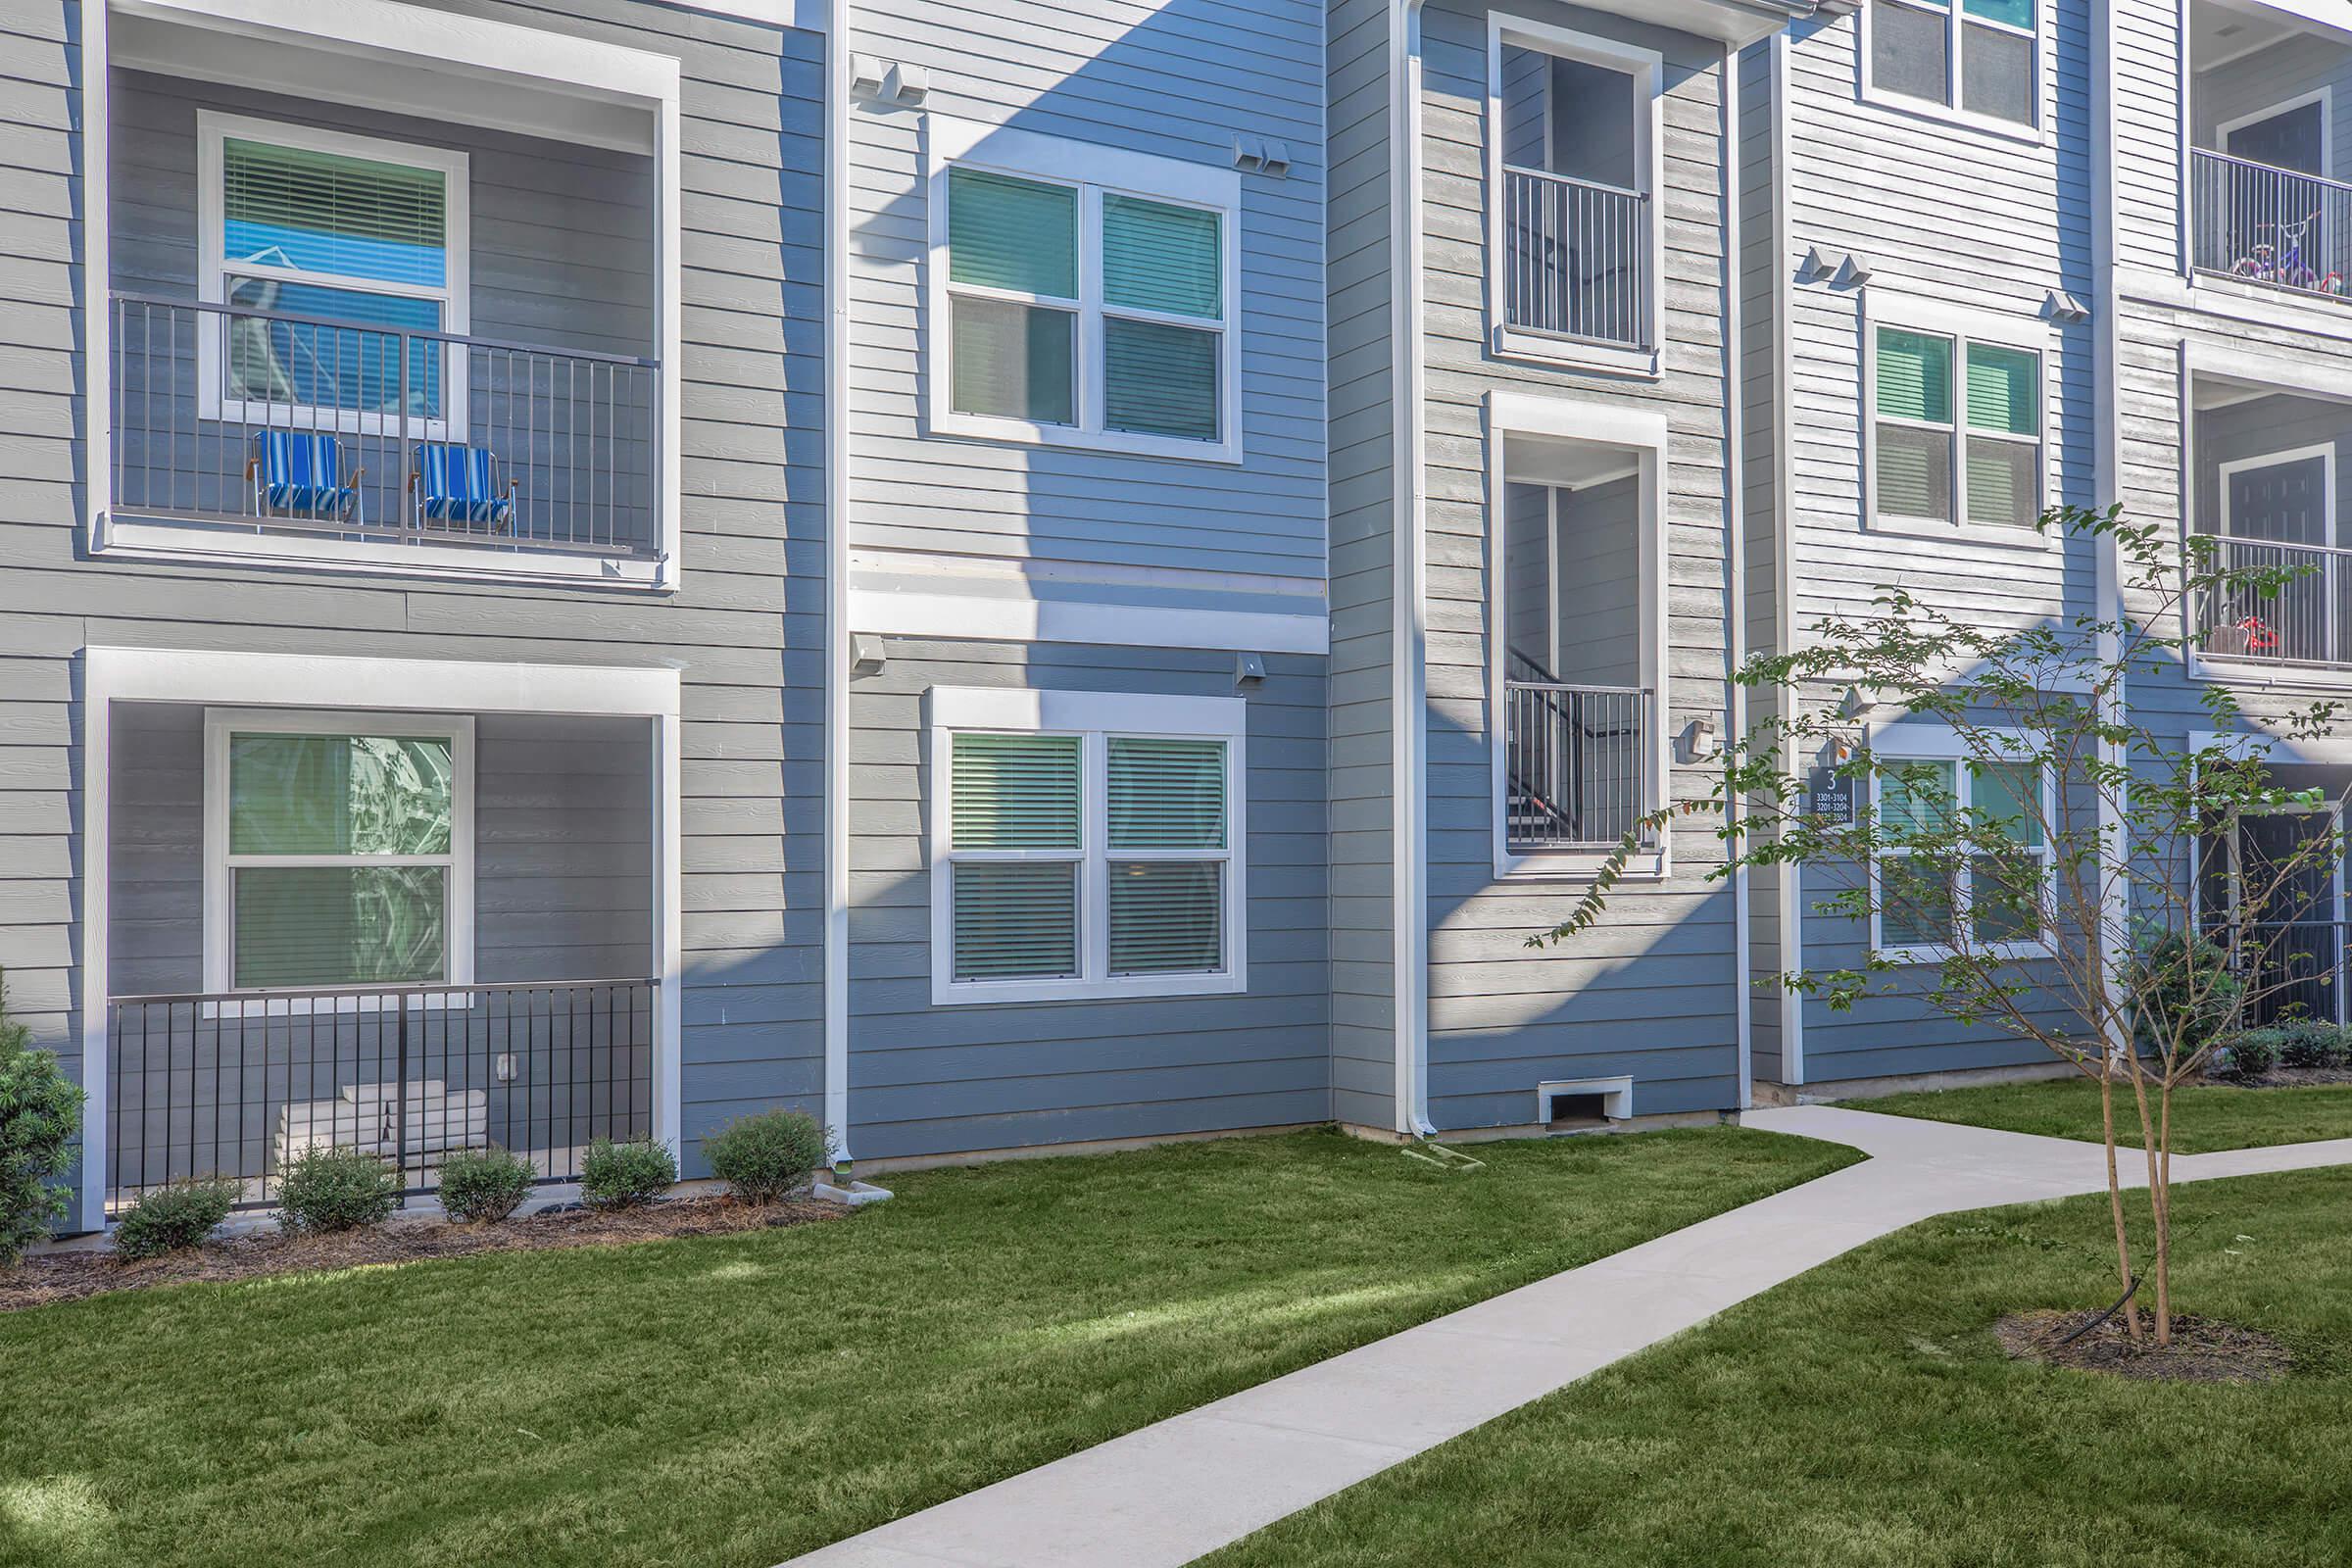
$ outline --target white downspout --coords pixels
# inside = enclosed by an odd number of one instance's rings
[[[849,1021],[850,677],[848,466],[849,458],[849,154],[851,31],[849,0],[827,0],[823,199],[825,437],[824,496],[825,510],[824,902],[822,934],[824,1119],[836,1163],[850,1159]]]
[[[1396,0],[1390,11],[1391,114],[1392,486],[1394,501],[1392,582],[1392,806],[1396,1130],[1407,1136],[1433,1136],[1428,1110],[1427,753],[1426,674],[1424,406],[1422,332],[1422,228],[1419,175],[1421,0]]]
[[[1728,43],[1724,52],[1721,145],[1721,194],[1724,207],[1724,282],[1726,418],[1726,722],[1729,742],[1736,745],[1747,730],[1745,690],[1735,678],[1744,651],[1744,522],[1742,273],[1743,261],[1740,218],[1740,54]],[[1753,1102],[1753,1024],[1750,977],[1751,957],[1750,872],[1743,858],[1735,864],[1732,882],[1734,905],[1733,960],[1736,1019],[1736,1105],[1744,1111]],[[1743,797],[1730,792],[1726,802],[1728,824],[1737,831],[1747,815]],[[1745,841],[1735,836],[1734,851],[1744,857]]]
[[[2113,82],[2116,70],[2114,24],[2108,6],[2092,6],[2093,111],[2091,143],[2093,309],[2097,346],[2094,408],[2096,434],[2094,507],[2105,508],[2121,499],[2123,443],[2118,408],[2121,368],[2121,331],[2116,250],[2116,109]],[[2127,958],[2127,909],[2123,880],[2111,871],[2125,854],[2124,815],[2128,808],[2128,782],[2119,789],[2098,791],[2098,827],[2101,845],[2101,966],[2111,978]],[[2096,656],[2103,667],[2112,668],[2121,654],[2121,640],[2113,628],[2121,623],[2124,612],[2120,542],[2111,531],[2097,536],[2094,617],[2108,625],[2096,638]],[[2119,718],[2128,713],[2129,698],[2123,679],[2117,679],[2101,719]],[[2101,768],[2121,771],[2127,760],[2122,745],[2101,740],[2098,747]],[[2127,1050],[2119,1029],[2111,1029],[2111,1050]]]

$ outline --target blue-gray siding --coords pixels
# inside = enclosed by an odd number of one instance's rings
[[[1232,696],[1233,660],[1217,653],[891,639],[887,666],[853,685],[852,1145],[861,1158],[907,1156],[1326,1120],[1331,1114],[1325,854],[1323,661],[1278,656],[1248,700],[1247,993],[1225,996],[1027,1004],[932,1006],[925,801],[936,782],[927,777],[921,698],[932,685]]]

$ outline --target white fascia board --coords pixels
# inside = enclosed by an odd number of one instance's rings
[[[679,712],[681,675],[677,668],[589,666],[106,647],[85,650],[87,679],[111,701],[180,702],[234,706],[671,717]]]
[[[1603,402],[1522,393],[1496,392],[1489,394],[1490,423],[1494,431],[1604,446],[1621,446],[1663,453],[1669,441],[1669,421],[1663,413],[1619,402]]]
[[[1072,643],[1088,645],[1322,655],[1328,651],[1328,619],[1320,613],[1296,614],[1075,602],[957,594],[853,589],[849,600],[852,629],[882,634],[985,641]]]
[[[995,729],[1020,731],[1100,730],[1110,733],[1144,732],[1155,735],[1193,735],[1231,738],[1247,734],[1248,705],[1246,699],[1175,695],[1138,696],[1132,693],[1001,688],[933,687],[928,690],[930,725],[952,729]]]
[[[318,48],[423,62],[442,74],[486,77],[518,77],[559,89],[654,105],[678,98],[679,65],[675,57],[511,24],[459,16],[388,0],[337,0],[331,7],[305,0],[111,0],[113,12],[261,37],[292,37]]]

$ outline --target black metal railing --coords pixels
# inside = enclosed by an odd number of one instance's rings
[[[655,979],[613,979],[460,986],[370,987],[122,997],[109,1000],[108,1133],[109,1209],[126,1206],[142,1193],[172,1180],[218,1175],[239,1182],[241,1206],[270,1205],[286,1159],[314,1147],[357,1148],[384,1158],[410,1195],[430,1191],[444,1156],[497,1145],[526,1156],[545,1183],[576,1179],[585,1148],[600,1136],[623,1140],[651,1135]]]
[[[2247,1026],[2265,1026],[2296,1019],[2346,1022],[2347,956],[2352,955],[2352,924],[2321,919],[2255,921],[2236,933],[2236,963],[2251,997],[2242,1022]]]
[[[634,556],[658,555],[661,368],[657,361],[120,292],[112,296],[112,507],[118,514],[242,525],[260,531]],[[257,438],[275,431],[333,438],[337,469],[302,486],[273,486]],[[456,445],[488,454],[490,485],[435,488],[423,470],[426,445]]]
[[[2352,272],[2352,184],[2201,149],[2191,149],[2191,261],[2194,268],[2307,293],[2342,297]]]
[[[1505,320],[1511,328],[1595,343],[1646,349],[1652,346],[1651,203],[1648,194],[1509,165],[1502,172],[1502,270]]]
[[[1552,680],[1532,662],[1513,656],[1512,677],[1505,680],[1505,815],[1507,844],[1515,851],[1614,848],[1639,826],[1645,844],[1656,836],[1642,821],[1652,800],[1651,737],[1653,693],[1644,688],[1581,685]]]
[[[2223,572],[2291,572],[2267,595],[2248,582],[2219,583],[2206,590],[2201,611],[2201,650],[2215,657],[2276,663],[2325,665],[2352,663],[2352,551],[2313,545],[2214,536],[2212,563],[2202,569]]]

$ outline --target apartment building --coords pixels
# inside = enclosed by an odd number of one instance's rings
[[[0,308],[0,953],[15,1007],[91,1092],[78,1225],[171,1175],[225,1170],[265,1203],[274,1161],[319,1139],[376,1147],[424,1190],[444,1151],[496,1141],[564,1179],[593,1137],[661,1137],[698,1173],[701,1136],[748,1108],[804,1105],[859,1160],[903,1161],[1333,1121],[1378,1135],[1485,1134],[1735,1111],[1758,1097],[2034,1062],[2028,1047],[1941,1021],[1913,984],[1841,1014],[1754,982],[1878,949],[1929,963],[1934,938],[1823,915],[1800,876],[1728,875],[1706,812],[1642,843],[1600,929],[1539,948],[1634,823],[1713,790],[1723,739],[1767,711],[1730,671],[1895,579],[1998,626],[2099,612],[2117,597],[2113,561],[2030,526],[2044,505],[2111,502],[2320,571],[2278,610],[2204,605],[2199,657],[2132,700],[2192,735],[2202,682],[2230,681],[2258,713],[2338,687],[2352,604],[2334,591],[2352,210],[2334,179],[2334,87],[2352,39],[2312,6],[2068,0],[1561,0],[719,3],[47,0],[11,11]],[[1951,743],[1891,715],[1872,743],[1934,761]]]

